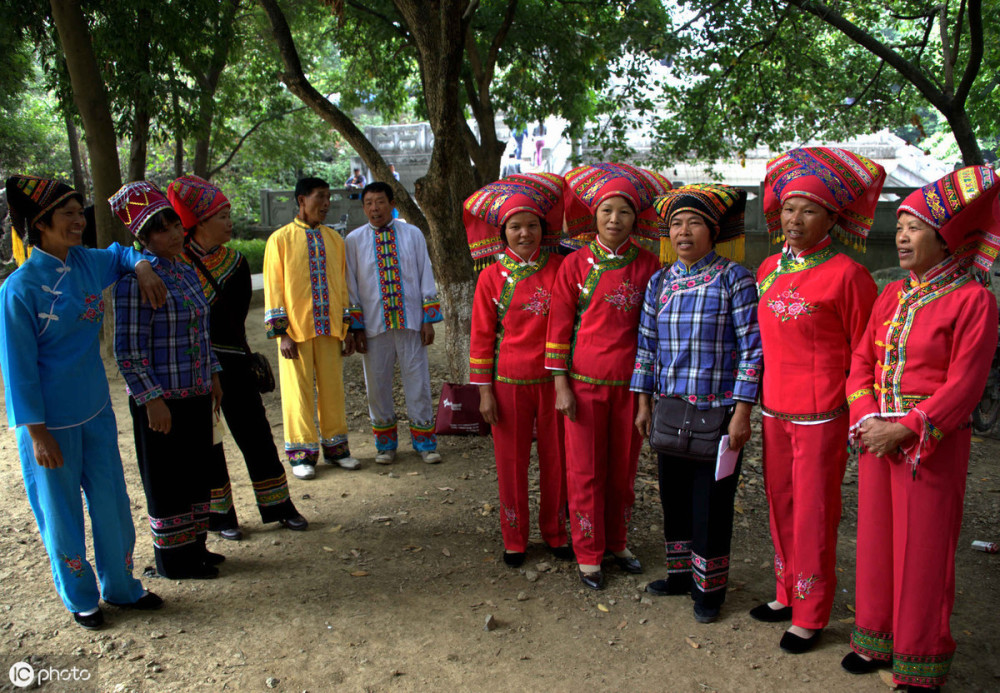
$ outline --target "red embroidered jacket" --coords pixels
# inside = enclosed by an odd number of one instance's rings
[[[470,346],[470,383],[478,385],[490,384],[494,381],[518,384],[540,383],[552,380],[552,374],[544,368],[544,349],[552,289],[563,257],[540,251],[533,264],[526,263],[508,250],[499,261],[483,270],[479,277],[474,297]]]
[[[589,383],[628,386],[634,366],[637,344],[638,327],[642,304],[649,279],[659,267],[658,257],[629,240],[620,247],[617,254],[606,249],[596,241],[568,256],[563,263],[556,278],[551,306],[545,350],[545,368],[558,371],[569,371],[570,377]]]
[[[762,405],[766,413],[792,421],[820,421],[833,418],[847,411],[845,389],[852,351],[862,338],[878,289],[866,268],[832,248],[832,239],[828,237],[792,261],[780,253],[769,257],[761,264],[757,274],[759,291],[758,320],[763,344],[764,366]]]
[[[926,274],[922,283],[917,284],[914,277],[890,284],[876,301],[863,339],[854,352],[848,386],[851,423],[855,424],[870,416],[894,418],[918,435],[918,439],[904,451],[912,463],[932,452],[938,441],[966,424],[982,393],[997,342],[998,307],[994,295],[973,280],[952,257]]]

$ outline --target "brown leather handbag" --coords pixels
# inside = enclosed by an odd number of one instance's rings
[[[649,438],[650,445],[657,453],[701,462],[716,462],[720,438],[726,431],[735,407],[717,407],[706,410],[700,410],[693,404],[677,397],[657,397],[653,408],[651,430]]]

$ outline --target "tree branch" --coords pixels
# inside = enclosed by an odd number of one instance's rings
[[[970,91],[981,68],[984,52],[984,37],[981,0],[969,0],[968,9],[970,40],[970,50],[968,62],[964,73],[954,98],[957,103],[964,105]]]
[[[284,117],[295,112],[308,108],[308,106],[305,105],[285,111],[269,115],[254,123],[252,127],[242,135],[226,159],[221,163],[209,171],[206,177],[209,180],[227,167],[246,141],[258,128],[267,123]]]
[[[954,86],[954,71],[956,55],[952,53],[948,34],[947,19],[947,3],[939,5],[939,13],[938,18],[941,43],[942,59],[944,70],[944,90],[948,95],[953,94]]]
[[[499,52],[513,23],[516,13],[518,0],[508,0],[507,6],[504,18],[498,30],[491,43],[485,66],[485,70],[491,82]],[[470,30],[469,35],[473,34]]]
[[[399,22],[395,22],[388,16],[378,12],[373,9],[366,4],[360,3],[353,0],[347,0],[347,4],[356,9],[364,13],[374,16],[383,22],[405,40],[410,41],[410,35]]]

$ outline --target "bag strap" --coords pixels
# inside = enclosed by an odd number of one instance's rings
[[[654,393],[657,400],[660,396],[659,387],[661,367],[660,368],[659,347],[659,340],[657,334],[655,361],[654,385],[656,389]],[[656,287],[654,307],[658,306],[664,283],[665,277],[669,270],[669,266],[664,266],[661,270],[658,278]],[[654,327],[658,328],[655,313],[654,314]]]
[[[190,259],[196,270],[202,273],[213,287],[217,295],[221,299],[223,289],[221,286],[202,262],[187,246],[184,251],[185,255]],[[243,348],[246,355],[250,355],[252,352],[244,336]]]

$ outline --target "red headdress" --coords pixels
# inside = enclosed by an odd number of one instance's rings
[[[652,207],[654,198],[671,190],[671,184],[663,175],[626,164],[605,162],[577,167],[566,174],[566,223],[569,236],[579,240],[573,245],[580,246],[580,240],[590,240],[595,236],[594,215],[600,204],[608,198],[618,196],[625,198],[637,214],[633,235],[650,240],[659,240],[659,235],[656,214]]]
[[[823,147],[809,147],[792,150],[773,159],[767,165],[763,205],[768,231],[780,240],[780,214],[783,203],[790,197],[803,197],[837,214],[838,218],[833,232],[846,244],[862,250],[874,219],[874,213],[885,178],[885,172],[882,166],[865,157],[843,149]]]
[[[227,198],[218,187],[197,176],[191,175],[177,178],[168,186],[167,197],[174,210],[178,214],[185,229],[190,229],[223,209],[231,206]]]
[[[949,250],[966,269],[975,269],[980,276],[989,277],[989,272],[1000,250],[1000,182],[994,169],[984,166],[970,166],[951,173],[937,181],[914,191],[904,199],[897,211],[897,216],[904,213],[912,214],[931,226],[944,238]]]
[[[561,235],[563,218],[563,177],[550,173],[525,173],[513,175],[485,186],[471,195],[464,203],[463,220],[466,228],[470,252],[478,269],[491,263],[494,255],[502,251],[504,247],[499,230],[514,213],[526,211],[530,212],[545,220],[545,231],[541,243],[542,247],[550,249],[557,247]]]

